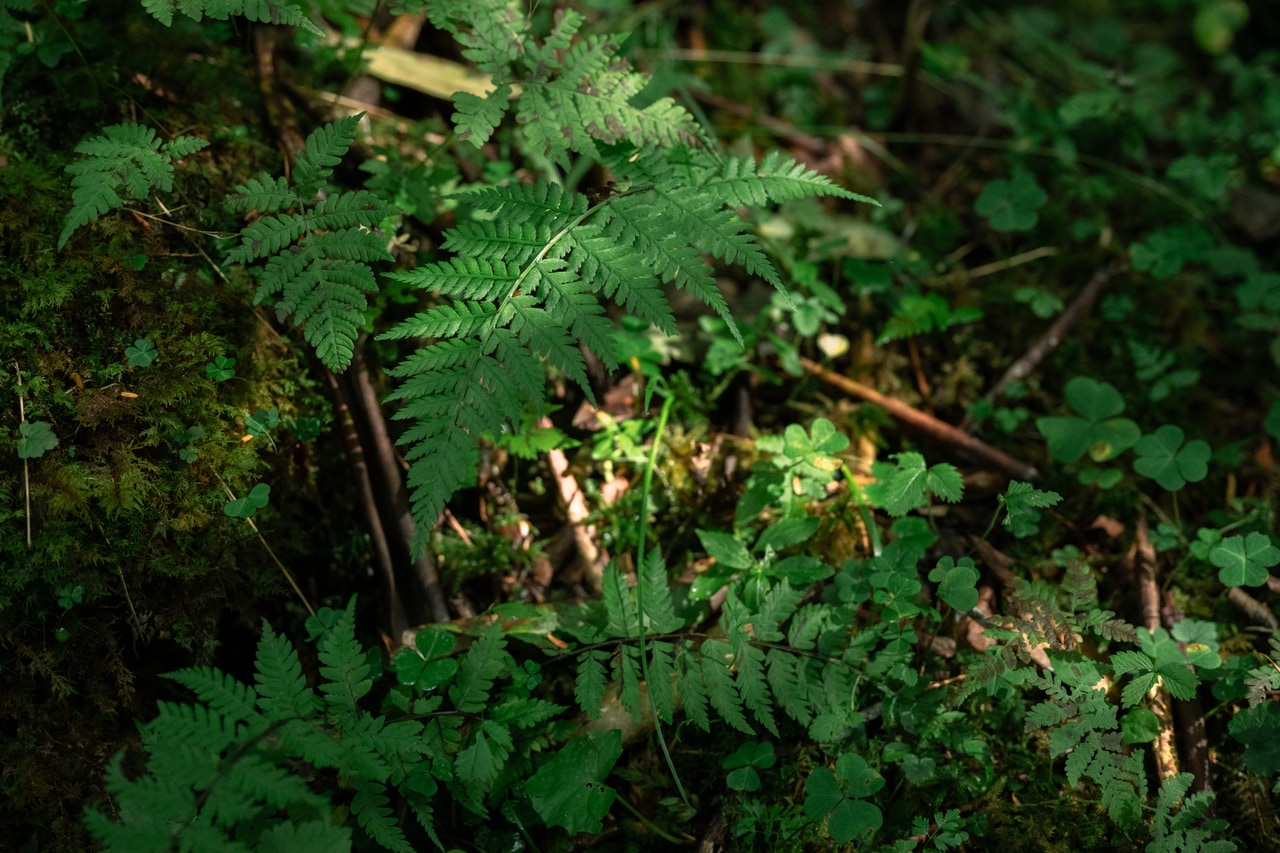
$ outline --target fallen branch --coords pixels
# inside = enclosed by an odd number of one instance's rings
[[[879,406],[900,423],[938,442],[952,447],[1019,480],[1030,481],[1039,477],[1036,469],[975,438],[962,430],[824,367],[806,358],[800,358],[801,363],[806,371],[850,395]]]
[[[992,404],[1001,396],[1009,385],[1028,376],[1049,353],[1059,345],[1073,326],[1086,315],[1110,279],[1127,267],[1125,261],[1117,261],[1097,271],[1072,302],[1027,352],[1010,367],[984,397],[985,401]],[[971,417],[966,417],[960,428],[967,431],[975,425]]]

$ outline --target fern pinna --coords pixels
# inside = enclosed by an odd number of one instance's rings
[[[291,182],[264,174],[237,187],[227,204],[231,209],[245,212],[256,211],[260,217],[243,230],[240,245],[228,253],[228,261],[245,263],[267,257],[254,304],[277,295],[277,310],[305,327],[305,339],[313,345],[320,360],[335,371],[345,368],[351,361],[355,339],[367,306],[365,293],[378,290],[369,261],[391,260],[383,237],[374,229],[384,220],[397,214],[396,209],[365,190],[319,196],[332,172],[350,146],[363,113],[331,122],[310,135],[295,160]]]

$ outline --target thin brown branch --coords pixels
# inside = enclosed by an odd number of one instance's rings
[[[371,540],[375,565],[383,582],[388,601],[388,622],[393,640],[399,643],[409,623],[398,591],[393,562],[386,534],[376,502],[362,444],[357,432],[345,391],[334,374],[327,368],[322,369],[329,388],[334,415],[343,444],[360,506],[364,513]]]
[[[384,489],[391,503],[391,512],[394,516],[394,530],[398,533],[401,545],[405,552],[411,554],[415,533],[415,525],[401,467],[399,466],[383,412],[370,378],[368,368],[361,349],[356,347],[349,373],[360,399],[360,412],[371,446],[373,460],[376,465]],[[426,598],[428,611],[433,622],[449,622],[450,615],[433,556],[428,549],[421,554],[412,558],[414,572]]]
[[[801,363],[806,371],[850,395],[879,406],[900,423],[940,443],[947,445],[1003,472],[1011,477],[1026,481],[1035,480],[1038,476],[1036,469],[975,438],[962,430],[820,365],[806,358],[801,358]]]
[[[1044,358],[1058,346],[1072,328],[1088,313],[1111,278],[1126,268],[1125,261],[1116,261],[1098,270],[1067,308],[1021,358],[1011,365],[983,399],[993,405],[1009,385],[1030,375]],[[967,417],[960,427],[965,430],[972,429],[973,421]]]

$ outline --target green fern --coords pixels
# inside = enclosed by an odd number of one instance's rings
[[[94,810],[86,814],[89,827],[110,850],[139,851],[182,849],[228,850],[291,850],[300,840],[329,849],[351,849],[351,829],[334,824],[332,804],[314,791],[292,763],[299,760],[315,767],[333,767],[355,782],[358,797],[377,799],[391,775],[389,761],[417,751],[414,743],[423,728],[418,722],[400,721],[388,725],[347,705],[345,698],[367,673],[363,654],[353,654],[354,600],[322,645],[321,655],[329,679],[321,688],[339,714],[326,718],[320,698],[307,686],[296,651],[266,625],[258,648],[256,686],[248,686],[212,668],[187,669],[167,676],[193,691],[199,704],[158,703],[159,716],[143,728],[143,741],[149,753],[145,774],[130,781],[121,771],[122,755],[113,759],[106,786],[115,799],[119,823]],[[389,849],[408,850],[398,827],[385,828],[386,814],[376,808],[354,809],[362,826]],[[288,812],[290,826],[283,829],[278,818]]]
[[[586,18],[571,9],[556,10],[553,30],[541,44],[531,37],[522,4],[493,0],[478,3],[455,0],[428,0],[425,5],[433,24],[452,33],[463,48],[463,55],[492,77],[494,88],[484,97],[462,91],[453,96],[457,111],[452,117],[461,138],[481,147],[512,107],[530,148],[565,163],[570,152],[598,155],[598,146],[627,142],[636,147],[690,143],[702,138],[691,116],[667,97],[640,106],[635,102],[649,80],[617,55],[622,38],[615,35],[577,35]]]
[[[83,140],[74,151],[87,157],[67,166],[66,171],[72,176],[73,206],[65,218],[57,245],[60,251],[76,229],[123,205],[127,199],[145,199],[153,190],[173,191],[174,161],[207,147],[208,141],[192,137],[178,137],[168,142],[159,140],[154,129],[130,122],[104,127],[100,134]]]
[[[477,439],[483,434],[498,435],[527,408],[541,410],[544,384],[542,358],[590,392],[580,342],[613,370],[612,328],[597,299],[601,294],[670,335],[677,330],[662,283],[671,281],[715,310],[738,333],[704,254],[740,265],[781,289],[781,280],[734,207],[743,202],[770,202],[808,195],[830,195],[865,200],[778,154],[758,165],[746,158],[721,159],[709,151],[682,148],[609,158],[610,168],[629,188],[593,208],[585,196],[544,181],[485,189],[463,197],[479,215],[445,234],[444,247],[456,256],[391,276],[400,283],[430,291],[446,301],[384,333],[382,339],[436,338],[392,371],[404,381],[391,397],[405,402],[399,417],[415,421],[404,436],[418,537],[415,545],[422,548],[446,500],[474,477]]]
[[[256,211],[261,216],[242,231],[241,244],[228,253],[228,261],[244,263],[265,257],[267,261],[255,298],[255,304],[275,295],[277,311],[305,327],[305,336],[323,363],[334,370],[344,369],[351,361],[355,341],[368,304],[365,294],[378,290],[370,262],[391,259],[384,240],[373,228],[398,212],[369,191],[357,191],[317,197],[352,143],[361,114],[327,124],[311,134],[296,158],[292,182],[264,174],[237,187],[227,204],[233,211]]]
[[[1226,840],[1211,840],[1212,831],[1221,828],[1222,821],[1214,822],[1214,826],[1198,827],[1194,825],[1206,814],[1214,799],[1213,792],[1205,791],[1186,797],[1194,778],[1191,773],[1181,773],[1165,779],[1160,789],[1151,830],[1153,841],[1145,848],[1150,853],[1229,853],[1238,849],[1234,843]],[[1174,808],[1180,804],[1180,809],[1175,815]]]
[[[301,27],[318,36],[325,36],[324,32],[311,21],[297,5],[266,0],[142,0],[143,7],[164,26],[171,27],[175,10],[197,22],[206,17],[213,20],[227,20],[234,16],[242,16],[252,22]]]

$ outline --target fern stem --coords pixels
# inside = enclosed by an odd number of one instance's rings
[[[619,796],[614,801],[620,803],[648,828],[655,834],[667,841],[671,843],[683,846],[688,843],[688,839],[680,839],[668,833],[640,812],[625,797]]]
[[[646,632],[643,591],[645,558],[647,545],[648,507],[654,469],[656,468],[658,450],[667,424],[672,406],[672,396],[664,390],[663,401],[642,480],[637,551],[635,564],[637,568],[637,611],[638,645],[641,675],[647,686],[650,682],[645,646]],[[655,735],[680,797],[686,806],[692,806],[675,767],[663,733],[662,724],[653,691],[651,687],[646,692],[655,729]]]

